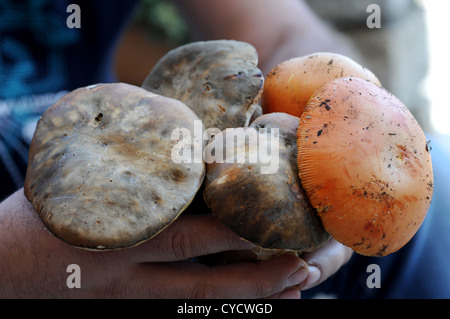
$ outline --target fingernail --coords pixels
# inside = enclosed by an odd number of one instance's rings
[[[310,288],[316,284],[319,280],[321,275],[320,269],[315,266],[311,266],[308,266],[308,273],[306,281],[301,285],[301,289],[306,289]]]
[[[287,282],[287,287],[289,287],[297,285],[303,282],[308,276],[308,269],[306,268],[302,265],[301,268],[288,277]]]

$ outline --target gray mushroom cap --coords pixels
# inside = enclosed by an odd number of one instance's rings
[[[249,142],[247,146],[236,143],[235,151],[232,156],[226,154],[223,161],[210,161],[207,157],[207,166],[204,193],[205,200],[215,216],[224,224],[241,237],[263,248],[276,250],[313,251],[329,240],[330,236],[324,229],[316,212],[309,202],[298,175],[296,137],[296,133],[299,122],[299,118],[283,113],[271,113],[259,117],[245,130],[241,130],[241,136],[250,136],[249,131],[253,129],[263,136],[267,136],[267,143],[258,140],[258,144],[255,148]],[[224,137],[227,133],[222,131],[222,135],[216,135],[206,148],[207,152],[215,154],[226,153],[227,143],[235,141]],[[251,163],[250,158],[261,155],[261,149],[269,146],[272,153],[271,158],[272,163]],[[244,163],[240,163],[239,156],[246,153],[247,159]],[[269,164],[276,169],[262,171]]]
[[[193,110],[203,122],[206,128],[217,128],[221,130],[230,127],[240,127],[248,125],[250,119],[256,110],[261,107],[257,104],[261,94],[264,80],[261,71],[257,68],[258,58],[255,48],[248,43],[231,40],[213,40],[215,41],[194,42],[179,47],[166,54],[153,68],[141,86],[152,92],[177,99],[183,102]]]
[[[49,231],[59,238],[75,246],[90,249],[116,249],[135,245],[152,237],[171,223],[189,204],[202,184],[205,171],[204,162],[176,163],[172,160],[172,150],[177,141],[172,139],[172,132],[179,127],[187,129],[193,134],[193,122],[199,118],[185,105],[181,102],[151,93],[141,88],[125,84],[102,84],[78,89],[66,95],[45,112],[39,122],[33,138],[29,154],[29,163],[25,184],[25,195],[31,202]]]

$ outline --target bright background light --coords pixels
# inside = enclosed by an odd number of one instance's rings
[[[450,144],[450,47],[450,0],[424,0],[420,2],[425,9],[426,18],[428,30],[429,52],[429,72],[424,84],[425,94],[430,103],[430,109],[431,123],[437,133],[448,135]]]

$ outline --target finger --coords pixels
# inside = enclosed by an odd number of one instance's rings
[[[280,294],[277,297],[277,299],[300,299],[301,295],[301,291],[300,290],[297,286],[293,286],[286,289]]]
[[[139,288],[135,290],[145,293],[147,297],[158,298],[264,298],[285,291],[289,287],[297,285],[307,278],[307,265],[299,258],[292,255],[284,254],[273,259],[254,263],[246,262],[209,267],[199,263],[191,262],[159,263],[141,264],[140,269],[141,273],[138,278],[134,277],[132,281],[139,283]],[[130,280],[125,285],[130,291]]]
[[[331,240],[314,252],[306,253],[301,257],[308,265],[309,272],[308,277],[299,287],[304,290],[317,286],[338,271],[352,256],[352,250],[349,248],[339,243],[333,239]]]
[[[235,250],[252,249],[254,245],[238,236],[222,224],[213,215],[189,215],[180,217],[173,223],[157,235],[148,241],[130,249],[125,250],[121,253],[127,254],[127,260],[134,262],[165,262],[185,260],[190,258],[230,250]]]
[[[289,287],[279,293],[277,293],[268,297],[267,299],[300,299],[301,297],[301,291],[299,287],[299,285],[295,286]]]

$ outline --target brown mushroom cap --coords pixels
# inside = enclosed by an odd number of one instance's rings
[[[311,251],[316,249],[328,240],[330,236],[324,229],[314,209],[309,203],[298,176],[296,134],[299,118],[283,113],[271,113],[257,118],[250,127],[240,131],[240,139],[252,130],[267,138],[270,143],[264,144],[260,141],[257,145],[237,145],[234,158],[230,158],[226,152],[226,143],[233,142],[225,138],[226,130],[220,135],[216,135],[206,148],[207,153],[217,153],[223,152],[226,158],[234,163],[220,163],[207,160],[207,171],[205,181],[204,197],[215,216],[224,224],[241,237],[263,248],[302,251]],[[270,164],[252,163],[249,158],[245,163],[237,163],[239,154],[244,153],[248,156],[256,155],[262,147],[266,147],[269,144],[273,153],[278,159],[278,169],[262,173],[261,168]],[[275,153],[274,142],[278,148],[278,154]],[[278,136],[274,129],[278,129]]]
[[[341,78],[325,84],[312,96],[301,118],[298,133],[298,156],[300,177],[312,205],[316,208],[326,230],[338,241],[363,255],[383,256],[398,250],[410,240],[423,222],[431,201],[433,189],[433,178],[431,156],[427,149],[427,140],[420,126],[406,107],[395,97],[383,88],[358,78]]]
[[[194,42],[181,46],[167,53],[153,68],[142,85],[142,87],[158,94],[174,98],[183,102],[193,110],[203,122],[206,128],[217,128],[221,130],[230,127],[242,127],[247,125],[256,108],[261,108],[257,105],[263,86],[263,75],[257,67],[258,58],[255,48],[248,43],[231,40],[214,40],[216,41]]]
[[[39,214],[49,231],[61,239],[73,245],[91,249],[114,249],[135,245],[155,235],[171,223],[187,206],[195,195],[203,180],[205,169],[204,163],[175,163],[171,158],[172,147],[178,142],[172,139],[172,132],[179,127],[186,128],[193,134],[193,122],[199,118],[185,105],[178,101],[151,93],[141,88],[125,84],[101,84],[78,89],[66,95],[45,112],[39,122],[32,141],[25,184],[25,194]]]

